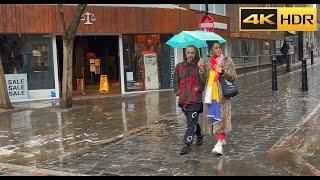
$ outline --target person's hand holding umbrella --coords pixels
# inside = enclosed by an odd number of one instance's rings
[[[205,64],[204,60],[200,59],[198,63],[199,70],[202,72],[204,71]]]

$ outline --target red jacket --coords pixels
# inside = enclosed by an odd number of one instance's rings
[[[205,87],[205,82],[200,78],[199,69],[195,62],[191,63],[185,61],[178,64],[177,65],[175,69],[174,76],[174,88],[175,92],[179,98],[179,104],[194,104],[201,103],[202,101],[202,92],[204,91]]]

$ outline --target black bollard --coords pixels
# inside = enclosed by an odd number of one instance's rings
[[[291,71],[290,64],[290,55],[286,55],[288,56],[285,58],[287,58],[286,71],[286,72],[290,72]]]
[[[276,91],[278,90],[277,81],[277,61],[275,56],[273,56],[272,59],[272,91]]]
[[[302,63],[302,91],[308,91],[308,87],[307,72],[307,62],[306,58],[303,58]]]
[[[311,50],[311,55],[310,53],[311,57],[311,65],[315,64],[314,63],[313,50]]]

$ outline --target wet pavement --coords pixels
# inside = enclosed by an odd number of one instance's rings
[[[320,133],[320,105],[318,105],[316,109],[312,112],[305,118],[285,133],[275,145],[267,152],[267,156],[271,159],[278,165],[282,168],[286,170],[290,175],[313,175],[320,176],[320,141],[319,137]]]
[[[124,134],[133,132],[149,123],[159,121],[160,114],[166,114],[175,113],[175,99],[172,93],[161,92],[163,93],[142,94],[124,98],[101,99],[92,101],[80,101],[76,102],[73,108],[67,111],[62,111],[57,107],[45,107],[50,105],[50,102],[41,102],[37,104],[38,109],[34,106],[35,102],[29,103],[29,107],[33,107],[26,110],[1,114],[0,129],[0,162],[24,165],[50,164],[60,162],[64,162],[66,158],[80,155],[100,144],[104,144],[115,137],[121,138]],[[23,107],[18,105],[21,109]]]
[[[279,92],[272,92],[270,83],[259,84],[269,79],[271,75],[268,70],[257,75],[249,75],[238,79],[237,83],[242,93],[232,100],[233,108],[233,131],[227,138],[227,144],[224,157],[216,157],[210,153],[214,143],[211,137],[205,137],[204,144],[200,147],[193,147],[193,152],[189,155],[181,157],[178,153],[181,147],[181,139],[186,127],[182,114],[176,106],[176,99],[172,91],[153,92],[108,98],[91,100],[79,100],[74,103],[74,107],[67,111],[60,111],[58,102],[46,101],[15,104],[18,110],[1,113],[0,130],[0,163],[11,164],[50,170],[91,175],[286,175],[288,171],[266,157],[266,153],[287,131],[300,121],[319,104],[320,94],[319,77],[320,65],[315,65],[309,69],[309,92],[301,92],[301,72],[297,71],[279,78]],[[320,161],[316,153],[319,149],[319,139],[315,135],[308,149],[315,150],[315,155],[305,161],[315,164]],[[9,172],[0,170],[0,174],[11,174],[2,172]],[[206,119],[202,117],[202,122],[206,123]]]

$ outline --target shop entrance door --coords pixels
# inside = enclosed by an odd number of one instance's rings
[[[109,88],[108,94],[121,94],[120,76],[119,43],[119,36],[99,35],[89,35],[87,36],[76,36],[74,43],[73,52],[73,82],[74,92],[77,94],[84,92],[87,94],[99,94],[100,83],[100,79],[101,75],[107,75],[108,78]],[[63,55],[62,44],[62,40],[60,44],[61,46],[57,45],[58,49],[58,57],[60,64],[62,64]],[[62,79],[62,73],[61,71],[60,76],[61,81]],[[60,67],[62,72],[62,66]],[[82,90],[84,87],[84,91]]]

